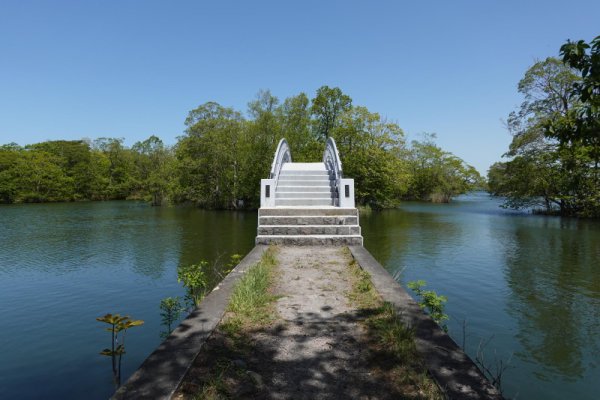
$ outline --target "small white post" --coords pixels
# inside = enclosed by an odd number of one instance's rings
[[[261,179],[261,195],[260,206],[261,208],[266,207],[275,207],[275,179]]]
[[[339,184],[338,188],[339,192],[339,200],[338,198],[339,207],[346,208],[355,208],[354,179],[343,178],[339,180]]]

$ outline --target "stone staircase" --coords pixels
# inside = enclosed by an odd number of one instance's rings
[[[327,170],[324,163],[286,163],[282,167],[275,193],[275,206],[283,207],[290,206],[333,206],[334,204],[336,195],[334,191],[335,180]]]
[[[327,141],[322,163],[292,163],[290,149],[285,139],[280,140],[273,162],[269,178],[261,180],[261,207],[258,212],[258,223],[256,244],[313,245],[363,245],[358,211],[354,206],[354,183],[352,179],[343,178],[341,163],[334,140],[330,137]],[[336,186],[340,187],[339,192]],[[342,197],[338,197],[341,192]]]
[[[256,239],[256,244],[315,245],[362,245],[362,238],[358,218],[358,210],[354,208],[345,208],[335,207],[336,202],[335,179],[327,169],[324,163],[284,163],[281,169],[275,190],[275,207],[258,209],[258,227]]]
[[[354,208],[343,208],[328,206],[330,207],[287,207],[263,208],[259,209],[258,224],[256,244],[310,245],[363,245],[363,240],[359,223],[358,209]]]

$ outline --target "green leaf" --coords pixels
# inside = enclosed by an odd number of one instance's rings
[[[106,349],[102,350],[99,354],[101,355],[108,356],[112,356],[113,354],[112,350],[108,349]]]

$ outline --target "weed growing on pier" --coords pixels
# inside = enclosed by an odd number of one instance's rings
[[[447,332],[448,329],[444,321],[449,319],[448,315],[444,313],[445,304],[447,301],[447,297],[442,295],[438,295],[434,290],[422,290],[426,286],[426,282],[422,280],[408,282],[407,286],[414,291],[416,295],[420,298],[419,304],[422,308],[427,310],[434,321],[439,324],[442,329]]]
[[[220,255],[210,264],[206,261],[202,260],[195,264],[184,266],[179,266],[177,270],[178,282],[182,284],[186,290],[186,294],[184,299],[185,307],[181,302],[179,297],[168,297],[161,300],[159,308],[162,324],[167,329],[159,333],[160,337],[164,338],[168,337],[172,330],[172,325],[181,317],[182,313],[187,314],[195,309],[210,290],[215,286],[239,264],[244,256],[237,254],[232,254],[226,264],[222,260],[222,255]]]
[[[229,261],[226,265],[221,277],[222,278],[228,274],[240,263],[243,258],[243,256],[239,254],[234,254],[230,256],[230,260]]]
[[[204,270],[208,267],[208,262],[204,261],[200,261],[199,263],[186,266],[180,266],[177,272],[178,280],[186,289],[186,298],[193,303],[193,306],[197,307],[202,299],[206,295],[208,281]]]
[[[348,295],[349,299],[356,304],[362,309],[370,309],[377,308],[381,302],[379,296],[373,287],[371,280],[370,274],[358,265],[353,259],[349,266],[352,280],[352,291]]]
[[[189,312],[198,306],[207,293],[216,285],[239,264],[243,256],[234,253],[226,264],[222,260],[222,255],[218,256],[211,265],[203,259],[196,264],[180,266],[177,271],[178,280],[186,289],[186,304]]]
[[[493,339],[493,335],[486,340],[481,340],[478,346],[475,359],[476,364],[493,386],[497,388],[500,393],[503,393],[502,379],[504,374],[511,367],[512,353],[506,362],[501,357],[500,359],[494,349],[494,359],[490,362],[485,359],[485,349],[492,340]]]
[[[414,339],[414,331],[403,323],[400,319],[394,307],[391,303],[385,302],[376,310],[375,316],[367,321],[368,325],[379,337],[380,341],[384,348],[390,349],[399,359],[409,359],[417,354]]]

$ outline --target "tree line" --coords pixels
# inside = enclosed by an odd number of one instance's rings
[[[43,142],[22,147],[13,143],[0,146],[0,202],[13,203],[122,199],[149,199],[155,204],[160,204],[167,194],[172,165],[173,149],[166,147],[158,137],[152,135],[149,139],[137,143],[130,148],[123,145],[123,139],[109,138],[101,138],[93,141],[87,140],[67,141],[63,140]]]
[[[338,88],[320,87],[311,100],[304,92],[281,101],[269,91],[259,91],[255,99],[249,102],[246,114],[210,101],[190,111],[185,121],[186,130],[174,146],[167,146],[155,135],[128,148],[120,138],[102,138],[94,140],[48,141],[21,147],[13,143],[0,146],[0,202],[9,203],[123,199],[144,199],[156,205],[167,203],[192,203],[203,208],[224,209],[255,208],[259,206],[260,179],[268,176],[275,149],[280,138],[285,137],[290,145],[295,162],[316,162],[321,160],[327,138],[331,136],[336,140],[346,176],[355,178],[357,204],[378,208],[393,207],[405,198],[448,203],[454,196],[482,186],[482,179],[476,169],[435,144],[435,135],[426,135],[421,139],[407,144],[404,133],[397,123],[389,121],[364,107],[353,105],[350,97]]]
[[[507,123],[513,139],[505,156],[509,161],[494,163],[488,173],[489,188],[492,194],[506,197],[505,206],[512,208],[531,208],[543,213],[569,216],[600,217],[600,35],[588,43],[581,40],[577,42],[569,41],[560,48],[561,59],[551,57],[536,63],[526,71],[524,78],[519,82],[518,91],[524,95],[524,101],[519,109],[510,114]]]

